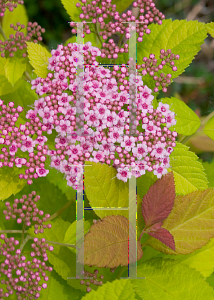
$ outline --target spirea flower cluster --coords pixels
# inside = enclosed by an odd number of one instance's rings
[[[0,234],[0,239],[0,255],[1,259],[0,270],[0,281],[3,287],[4,288],[0,288],[0,300],[7,298],[15,292],[18,300],[25,299],[38,299],[40,295],[40,290],[47,288],[47,282],[49,278],[46,273],[48,271],[52,271],[52,267],[48,267],[45,262],[48,260],[47,251],[53,251],[53,246],[49,246],[44,238],[40,239],[34,238],[31,246],[32,250],[29,255],[33,258],[32,261],[27,259],[27,258],[22,252],[22,247],[16,249],[19,244],[19,241],[14,239],[14,237],[6,238],[4,234]],[[14,199],[13,210],[8,202],[5,203],[7,210],[3,212],[6,216],[6,220],[9,220],[11,216],[14,220],[19,215],[17,223],[25,222],[24,231],[26,225],[29,226],[32,224],[30,220],[35,223],[33,228],[37,228],[34,232],[37,233],[43,233],[43,229],[38,231],[38,226],[45,228],[51,228],[51,224],[45,225],[41,223],[45,222],[51,216],[47,215],[41,221],[36,214],[43,215],[43,211],[37,210],[35,202],[39,201],[39,196],[36,196],[36,192],[32,191],[28,196],[23,195],[21,199]],[[21,207],[18,209],[16,204],[21,204]]]
[[[4,241],[0,243],[0,252],[1,258],[4,257],[4,261],[0,265],[0,277],[1,283],[5,288],[0,288],[0,300],[3,300],[7,298],[15,292],[18,300],[27,299],[38,299],[40,296],[40,291],[47,288],[47,283],[42,283],[42,281],[47,281],[50,279],[46,274],[47,271],[51,272],[53,267],[47,267],[45,261],[49,260],[48,259],[46,250],[53,251],[53,247],[48,245],[43,237],[41,240],[34,238],[34,242],[31,246],[33,250],[31,253],[32,261],[27,260],[26,256],[21,254],[21,250],[17,248],[19,241],[14,239],[14,237],[6,238],[4,234],[0,234],[0,239]],[[41,257],[43,259],[37,259]],[[38,258],[34,257],[37,256]]]
[[[17,4],[19,4],[23,5],[24,3],[24,1],[22,0],[0,0],[0,17],[3,17],[6,10],[7,9],[9,9],[10,12],[12,12],[14,8],[18,7],[17,6]]]
[[[36,197],[36,192],[34,191],[28,195],[23,195],[21,199],[15,199],[14,202],[13,207],[11,207],[10,203],[6,201],[5,205],[8,209],[3,211],[6,220],[10,220],[10,218],[15,219],[17,218],[17,223],[19,224],[23,222],[25,226],[31,226],[31,225],[33,221],[34,227],[34,234],[43,233],[45,228],[51,228],[51,224],[46,224],[48,225],[43,224],[50,216],[51,215],[47,214],[41,220],[40,217],[41,216],[45,215],[43,211],[38,209],[36,203],[40,198],[39,194]]]
[[[117,10],[116,12],[116,5],[112,5],[111,0],[103,1],[105,0],[93,0],[91,3],[87,4],[87,0],[81,0],[82,3],[78,2],[76,5],[77,7],[81,7],[82,12],[79,17],[85,21],[82,22],[92,22],[95,27],[99,24],[99,35],[105,40],[109,39],[113,34],[119,34],[123,35],[127,39],[131,38],[129,26],[129,22],[136,22],[136,28],[137,38],[138,42],[142,42],[144,34],[150,34],[150,30],[148,27],[149,24],[157,22],[160,26],[162,23],[161,19],[165,19],[165,16],[156,8],[154,3],[150,0],[139,0],[133,3],[133,7],[139,7],[140,9],[139,15],[137,19],[136,18],[131,10],[129,10],[121,16]],[[128,53],[128,44],[126,44],[122,47],[113,43],[103,42],[101,52],[101,57],[110,59],[112,58],[116,59],[118,57],[118,53]],[[84,24],[84,32],[87,34],[91,34],[90,25]],[[72,29],[72,33],[76,34],[77,31],[75,22],[71,22],[70,25],[75,28]]]
[[[27,42],[34,38],[33,42],[38,44],[38,41],[42,41],[41,33],[45,33],[45,29],[40,27],[37,22],[31,23],[33,22],[28,22],[27,29],[27,35],[25,36],[23,32],[20,31],[25,28],[25,25],[21,24],[19,23],[21,22],[17,22],[16,25],[12,24],[10,26],[15,32],[14,34],[10,34],[9,39],[4,41],[0,41],[0,47],[1,57],[10,56],[8,57],[13,57],[15,52],[19,50],[21,51],[23,57],[27,57],[27,46],[26,42]]]
[[[129,105],[129,71],[125,65],[113,67],[113,71],[98,65],[95,58],[101,54],[100,49],[93,47],[89,41],[86,45],[69,44],[65,46],[59,45],[57,50],[52,50],[48,67],[50,71],[46,78],[38,78],[32,81],[32,87],[41,98],[35,101],[35,109],[28,111],[27,118],[33,120],[39,117],[42,125],[47,127],[47,133],[51,134],[53,129],[59,134],[55,139],[55,149],[48,152],[51,157],[51,166],[65,174],[68,185],[78,189],[76,185],[76,173],[78,168],[74,166],[89,161],[99,162],[115,166],[117,170],[117,178],[125,182],[133,175],[138,177],[144,174],[146,170],[151,171],[159,178],[166,173],[169,166],[169,156],[175,146],[176,132],[171,132],[168,128],[176,123],[174,113],[170,111],[169,106],[160,102],[156,110],[152,107],[152,101],[154,97],[151,90],[143,82],[141,76],[137,76],[137,108],[136,115],[137,137],[129,136],[129,112],[125,110]],[[76,132],[77,126],[76,114],[80,110],[79,97],[84,97],[84,105],[80,108],[84,110],[85,118],[79,121],[84,129],[84,135],[78,136]],[[83,52],[85,58],[94,62],[94,65],[86,65],[83,72],[76,76],[76,67],[83,67]],[[130,173],[128,165],[136,166]],[[78,90],[78,84],[82,82],[82,89]],[[130,78],[133,84],[135,78]]]
[[[45,143],[48,139],[42,135],[42,131],[46,129],[40,121],[38,117],[25,123],[25,125],[20,124],[18,127],[15,123],[16,123],[20,114],[24,109],[19,105],[16,109],[13,102],[9,102],[6,106],[3,101],[4,100],[0,100],[0,151],[0,167],[7,166],[11,168],[15,167],[21,168],[25,170],[25,174],[19,174],[19,178],[27,180],[27,184],[32,184],[32,178],[37,178],[42,176],[46,176],[49,171],[44,168],[45,164],[44,163],[47,157],[48,147]]]

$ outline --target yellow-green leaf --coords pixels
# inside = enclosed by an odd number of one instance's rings
[[[1,57],[0,58],[0,75],[3,75],[4,77],[5,73],[4,66],[5,66],[6,60],[5,58]]]
[[[99,163],[91,162],[86,162],[86,166],[84,169],[84,179],[85,191],[90,204],[92,208],[100,207],[109,208],[124,207],[128,207],[129,203],[129,198],[128,193],[129,187],[128,182],[124,182],[116,178],[117,171],[114,167]],[[95,213],[101,218],[108,215],[122,215],[128,218],[128,211],[120,210],[102,210],[96,209]]]
[[[180,134],[189,135],[191,135],[197,131],[201,124],[200,119],[193,110],[182,101],[174,97],[170,97],[172,98],[165,98],[161,99],[161,102],[169,105],[171,111],[175,112],[176,125],[170,127],[170,130],[175,131]]]
[[[163,244],[159,241],[149,237],[147,244],[160,251],[167,254],[189,254],[207,244],[210,238],[214,237],[214,189],[210,188],[203,191],[196,191],[192,193],[185,196],[177,196],[174,202],[174,206],[168,217],[164,221],[162,227],[168,230],[172,234],[174,238],[176,251],[172,250]]]
[[[23,74],[26,69],[26,59],[24,58],[13,57],[11,58],[7,58],[6,61],[4,68],[5,70],[5,75],[8,80],[12,85],[13,87],[16,82],[17,82],[19,78],[21,78]]]
[[[167,259],[158,258],[154,258],[150,260],[142,263],[138,268],[138,276],[146,278],[143,280],[136,279],[130,280],[135,291],[141,298],[143,300],[200,300],[205,299],[214,300],[214,291],[212,287],[206,282],[200,273],[193,269],[174,261]]]
[[[213,22],[206,24],[206,28],[208,33],[214,38],[214,22]]]
[[[135,230],[129,222],[128,219],[123,216],[117,216],[113,215],[111,216],[107,216],[93,225],[91,227],[89,232],[85,235],[84,242],[84,247],[81,247],[78,257],[79,262],[89,265],[94,265],[98,267],[103,267],[114,268],[120,266],[118,265],[127,266],[128,264],[128,240],[135,240]],[[136,251],[134,246],[133,248],[129,249],[129,263],[134,263],[136,260]],[[143,254],[139,240],[137,246],[137,260],[141,259]],[[84,261],[82,260],[83,254],[83,248],[84,250]],[[131,233],[129,236],[129,226],[131,229]]]
[[[23,80],[21,79],[20,79],[16,82],[14,86],[12,86],[12,85],[5,76],[1,75],[0,76],[0,96],[3,95],[4,95],[15,92],[21,85]]]
[[[209,136],[213,141],[214,139],[214,115],[206,124],[203,131],[204,131],[207,136]]]
[[[80,7],[76,7],[76,4],[79,3],[79,0],[61,0],[62,3],[68,14],[71,18],[71,20],[76,22],[80,22],[82,21],[79,17],[79,16],[82,12],[81,8]]]
[[[208,181],[205,175],[203,165],[199,162],[196,154],[187,150],[190,149],[186,146],[177,142],[176,146],[170,156],[170,163],[174,176],[176,191],[176,195],[185,195],[192,192],[198,190],[196,189],[202,190],[208,188]]]
[[[27,182],[23,179],[19,179],[19,170],[7,167],[3,167],[1,168],[0,169],[0,200],[4,200],[11,196],[13,193],[14,195],[17,193],[21,190],[23,189]]]
[[[33,66],[35,70],[34,71],[38,76],[44,78],[46,77],[48,73],[48,68],[47,70],[48,65],[48,61],[51,56],[51,53],[46,50],[47,49],[42,46],[31,42],[27,42],[27,49],[29,57],[30,62],[32,66]]]
[[[10,34],[15,34],[15,32],[10,26],[10,24],[12,24],[16,25],[17,22],[19,22],[24,25],[25,25],[25,28],[20,31],[24,33],[25,36],[27,32],[27,30],[28,18],[26,10],[24,5],[18,4],[16,8],[11,12],[8,10],[7,9],[4,15],[2,24],[3,30],[8,39]]]
[[[112,282],[108,282],[102,286],[97,289],[97,291],[92,290],[91,292],[82,297],[82,300],[131,300],[135,300],[135,293],[133,288],[129,280],[123,279],[119,279],[121,280],[116,280]]]

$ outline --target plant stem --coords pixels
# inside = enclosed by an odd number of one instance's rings
[[[185,144],[191,137],[195,135],[199,132],[202,131],[207,122],[214,116],[214,111],[212,112],[201,122],[201,126],[199,128],[195,133],[189,136],[183,136],[179,141],[179,143],[181,143]]]
[[[32,79],[27,71],[24,72],[24,73],[27,79],[28,79],[31,83]]]
[[[21,233],[24,231],[20,230],[0,230],[0,234],[7,233]],[[23,232],[26,233],[27,233],[27,231]]]
[[[142,237],[145,232],[146,228],[145,227],[141,233],[140,237],[139,237],[138,241],[140,241]]]
[[[20,248],[21,252],[28,241],[29,239],[30,241],[31,237],[32,236],[28,235],[27,236],[21,244]]]
[[[102,41],[99,34],[97,26],[97,22],[93,25],[95,25],[95,31],[98,38],[101,44],[102,47]]]
[[[0,23],[0,32],[6,42],[7,38],[5,34],[1,25]]]
[[[68,203],[64,204],[66,205],[64,206],[58,211],[51,216],[50,217],[47,221],[50,221],[63,213],[64,211],[65,210],[71,205],[76,198],[76,195],[75,197],[71,199]]]
[[[21,248],[24,240],[24,236],[26,224],[24,222],[22,232],[21,242],[21,246],[20,246]]]

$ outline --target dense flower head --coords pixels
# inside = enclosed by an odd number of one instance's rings
[[[117,170],[117,178],[126,181],[132,175],[139,177],[147,171],[153,171],[159,178],[166,173],[169,166],[169,156],[175,146],[176,132],[170,132],[169,127],[175,124],[175,114],[169,110],[169,106],[159,103],[157,109],[153,108],[152,101],[154,97],[151,89],[144,85],[141,76],[137,76],[136,83],[137,87],[136,112],[136,136],[129,136],[129,112],[125,109],[130,109],[129,92],[129,72],[126,65],[119,66],[115,65],[112,70],[99,65],[95,60],[100,53],[99,49],[92,47],[90,41],[84,45],[70,44],[66,46],[59,45],[57,49],[52,51],[52,56],[49,60],[48,68],[50,71],[46,78],[38,78],[32,81],[32,87],[41,98],[35,103],[35,109],[30,111],[34,119],[39,116],[49,135],[54,130],[59,134],[55,139],[55,148],[47,153],[51,156],[51,166],[65,174],[68,184],[77,189],[76,180],[81,178],[81,168],[76,165],[83,165],[85,161],[99,162],[113,165]],[[94,65],[84,65],[84,72],[76,76],[76,66],[83,67],[83,53],[88,61],[93,61]],[[77,125],[85,129],[82,135],[77,135]],[[129,165],[136,168],[129,171]],[[130,82],[134,83],[134,78],[130,78]],[[80,114],[81,110],[84,111],[84,116]],[[79,101],[83,99],[84,103]]]
[[[39,217],[44,215],[43,211],[38,209],[36,204],[40,197],[38,194],[36,197],[36,193],[37,192],[33,191],[27,196],[28,195],[23,195],[21,199],[15,199],[12,208],[9,202],[6,202],[5,205],[8,209],[3,211],[6,220],[10,220],[10,218],[15,219],[17,218],[17,223],[19,224],[24,223],[26,227],[27,226],[31,226],[31,225],[33,221],[34,229],[34,234],[43,233],[45,228],[51,228],[51,224],[42,224],[47,221],[50,216],[51,215],[47,214],[42,219]]]
[[[53,246],[49,246],[43,237],[41,240],[34,238],[34,242],[31,246],[33,250],[31,253],[32,261],[27,260],[26,256],[22,254],[20,249],[16,249],[19,244],[19,241],[14,239],[14,237],[6,238],[4,234],[0,234],[0,240],[3,240],[3,243],[0,242],[0,252],[1,258],[5,258],[3,262],[0,265],[0,276],[1,284],[2,288],[0,288],[0,299],[5,299],[9,297],[15,293],[18,300],[31,299],[38,299],[40,296],[40,291],[47,288],[47,283],[46,283],[49,279],[46,272],[48,271],[51,272],[53,267],[48,267],[45,262],[47,259],[47,255],[46,250],[53,251]]]
[[[136,18],[131,10],[129,10],[121,16],[117,10],[116,12],[116,5],[112,5],[111,0],[94,0],[87,5],[87,0],[81,0],[82,3],[78,2],[76,5],[77,7],[81,7],[82,13],[78,16],[85,22],[84,29],[84,33],[90,34],[92,28],[98,23],[100,28],[99,34],[104,41],[110,38],[115,34],[119,34],[124,35],[127,40],[131,37],[130,33],[129,22],[136,22],[136,28],[137,38],[138,42],[142,42],[144,34],[150,34],[150,30],[148,27],[149,24],[154,23],[162,24],[162,20],[166,17],[155,7],[155,4],[150,0],[139,0],[133,3],[133,7],[139,7],[140,9],[139,15],[137,19]],[[124,47],[117,46],[113,41],[112,43],[106,42],[108,43],[103,42],[102,44],[101,57],[105,58],[106,57],[110,59],[112,58],[116,59],[118,57],[118,53],[128,53],[128,44],[125,44]],[[74,21],[69,24],[73,27],[72,33],[77,33],[76,24]],[[87,25],[86,22],[92,22],[92,25]]]
[[[12,10],[17,7],[17,4],[19,4],[23,5],[24,3],[24,1],[22,0],[0,0],[0,17],[3,17],[6,10],[7,8],[10,12],[14,11]]]
[[[21,24],[19,23],[21,22],[17,22],[16,25],[12,24],[10,26],[15,32],[14,34],[10,34],[9,39],[4,41],[0,41],[0,48],[1,56],[4,57],[6,56],[13,57],[15,52],[20,51],[21,51],[23,57],[27,57],[27,46],[26,42],[33,40],[34,43],[38,43],[38,41],[42,41],[41,33],[45,33],[45,29],[40,27],[37,22],[31,23],[33,22],[28,22],[27,29],[27,33],[26,37],[22,31],[25,27],[25,25]]]
[[[3,100],[0,100],[0,167],[7,166],[11,168],[15,166],[22,169],[21,170],[25,169],[25,174],[20,173],[19,178],[27,180],[27,184],[32,184],[32,179],[34,178],[43,177],[47,175],[49,171],[45,169],[45,162],[47,157],[48,147],[45,143],[47,142],[47,138],[41,134],[46,128],[44,128],[38,117],[33,118],[29,111],[27,116],[30,120],[30,122],[16,126],[16,123],[20,114],[24,110],[20,105],[16,109],[13,102],[9,102],[9,103],[5,105]]]

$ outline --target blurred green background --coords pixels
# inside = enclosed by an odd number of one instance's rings
[[[169,88],[166,94],[162,93],[162,97],[169,97],[174,96],[181,99],[186,103],[202,118],[214,110],[214,39],[208,36],[201,50],[193,62],[180,77],[176,78]],[[37,22],[47,31],[43,34],[43,42],[51,49],[56,48],[58,44],[63,43],[71,36],[71,29],[69,25],[70,18],[63,6],[60,0],[24,0],[30,21]],[[214,0],[155,0],[156,7],[165,14],[166,18],[177,19],[197,20],[201,22],[210,22],[214,21]],[[211,161],[214,157],[214,142],[205,136],[197,135],[193,138],[191,138],[187,144],[194,151],[205,161]],[[131,8],[131,6],[126,9]]]

